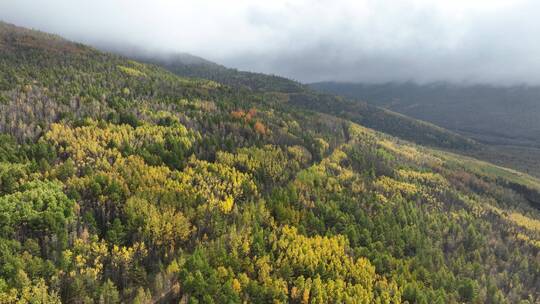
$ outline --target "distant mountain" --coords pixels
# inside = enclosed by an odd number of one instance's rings
[[[526,86],[512,86],[506,87],[487,85],[459,85],[447,83],[437,83],[422,85],[410,83],[362,84],[348,83],[322,82],[309,85],[318,91],[345,96],[349,98],[385,108],[412,117],[433,123],[443,127],[460,133],[486,143],[540,147],[540,87]]]
[[[481,146],[463,153],[505,166],[511,167],[540,177],[540,107],[540,87],[526,86],[517,86],[507,87],[488,85],[461,85],[446,83],[434,83],[422,85],[410,83],[361,84],[354,83],[321,82],[310,84],[312,88],[320,92],[339,95],[362,106],[366,103],[429,122],[453,131],[482,143]]]
[[[279,76],[241,71],[229,68],[207,60],[200,57],[185,53],[171,54],[173,53],[152,53],[144,52],[138,53],[121,51],[120,54],[142,61],[159,65],[176,74],[187,77],[193,77],[213,80],[230,86],[257,91],[276,91],[290,93],[304,90],[304,85],[294,81]]]

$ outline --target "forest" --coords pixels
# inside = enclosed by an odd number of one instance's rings
[[[260,93],[277,95],[281,101],[309,111],[313,110],[347,119],[367,127],[423,145],[462,152],[469,151],[477,151],[480,147],[474,140],[426,122],[417,120],[379,107],[373,106],[369,103],[345,98],[337,95],[321,93],[304,84],[278,76],[242,71],[225,67],[205,59],[187,54],[150,54],[135,50],[129,52],[113,49],[117,52],[144,62],[157,65],[179,76],[213,80],[239,90],[255,91]],[[314,89],[320,89],[316,85]]]
[[[209,79],[180,76],[158,65],[139,62],[39,32],[0,22],[0,303],[419,303],[536,303],[540,302],[540,181],[526,174],[446,151],[440,148],[471,149],[476,142],[439,127],[374,107],[355,107],[348,116],[321,109],[340,99],[299,89],[271,76],[277,87],[266,81],[257,88],[248,87],[249,81]]]

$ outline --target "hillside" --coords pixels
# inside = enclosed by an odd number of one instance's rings
[[[328,94],[317,93],[305,85],[282,77],[242,71],[225,67],[198,57],[186,54],[175,55],[171,54],[160,54],[154,55],[139,51],[124,52],[122,53],[139,60],[161,66],[179,76],[209,79],[240,90],[245,89],[261,93],[275,93],[281,101],[306,110],[314,110],[352,120],[363,125],[419,144],[442,148],[464,151],[476,148],[474,141],[460,135],[430,124],[403,116],[391,111],[372,106],[366,103],[360,103]]]
[[[222,83],[228,86],[257,91],[275,91],[287,93],[301,92],[305,90],[305,86],[299,83],[279,76],[248,72],[229,68],[196,56],[188,54],[155,54],[138,51],[126,52],[118,48],[116,52],[121,53],[130,58],[134,58],[140,61],[151,63],[161,66],[174,73],[182,76],[209,79]]]
[[[0,303],[434,303],[537,303],[540,299],[540,181],[525,174],[461,156],[420,146],[362,126],[348,119],[317,112],[317,108],[303,103],[307,95],[322,103],[321,95],[302,92],[296,94],[236,87],[205,79],[180,77],[164,69],[105,53],[49,35],[0,23],[0,215]],[[392,113],[378,110],[383,120],[419,122]],[[420,122],[418,127],[446,132]],[[375,117],[368,111],[357,109],[367,117]],[[300,93],[301,101],[293,100]]]

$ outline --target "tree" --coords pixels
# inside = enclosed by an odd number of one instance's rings
[[[466,280],[462,281],[458,289],[461,299],[466,302],[473,302],[476,298],[478,294],[478,287],[476,282],[471,279],[464,279]]]
[[[120,299],[118,290],[114,284],[111,280],[108,280],[102,285],[99,299],[99,303],[102,304],[113,304],[120,303]]]

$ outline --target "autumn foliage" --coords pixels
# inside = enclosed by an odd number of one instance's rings
[[[0,303],[450,303],[535,303],[539,301],[540,255],[540,213],[530,202],[540,183],[527,175],[445,152],[417,146],[333,116],[294,108],[273,93],[225,86],[209,80],[179,77],[153,65],[148,65],[105,54],[83,46],[55,41],[40,48],[47,36],[32,39],[0,23],[0,257]],[[298,103],[301,96],[290,94],[287,99]],[[256,87],[268,89],[269,82]]]

